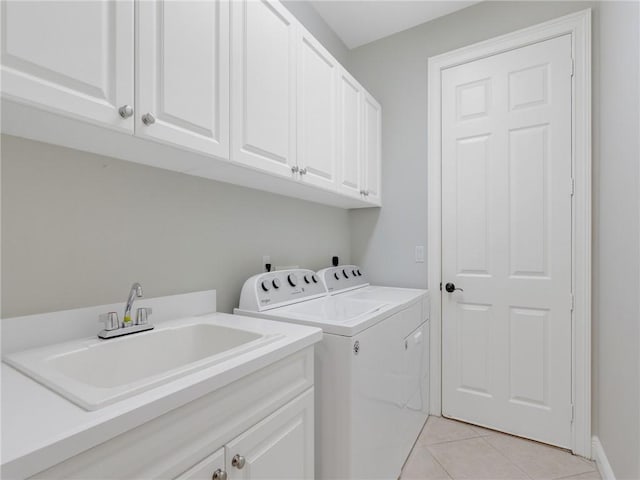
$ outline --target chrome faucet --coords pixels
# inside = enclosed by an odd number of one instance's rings
[[[112,338],[153,329],[153,325],[149,323],[149,318],[152,312],[151,308],[147,307],[137,308],[137,315],[135,320],[131,317],[131,313],[135,299],[143,297],[143,291],[140,283],[136,282],[131,286],[125,309],[123,321],[120,324],[117,312],[111,312],[100,315],[99,320],[105,323],[105,328],[99,332],[98,337],[104,339]]]
[[[130,290],[125,309],[124,315],[123,322],[125,326],[132,324],[131,311],[136,297],[140,299],[143,295],[143,292],[141,284],[137,282],[134,282]]]

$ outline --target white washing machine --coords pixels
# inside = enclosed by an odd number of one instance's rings
[[[387,299],[366,298],[366,282],[363,275],[358,276],[363,283],[358,286],[353,282],[349,286],[351,295],[328,294],[320,276],[309,270],[296,269],[259,274],[247,280],[242,290],[239,308],[233,313],[321,327],[324,333],[323,341],[315,346],[315,390],[316,420],[315,425],[316,479],[396,479],[407,456],[428,414],[428,394],[425,380],[428,370],[428,328],[424,319],[422,297],[411,300],[389,293]],[[365,296],[361,298],[351,296],[360,288]]]
[[[317,275],[330,295],[337,299],[350,299],[383,302],[401,309],[403,317],[403,325],[398,332],[394,332],[395,339],[403,335],[406,364],[403,368],[403,375],[408,375],[404,384],[406,390],[402,398],[405,407],[398,419],[400,429],[403,433],[397,439],[400,458],[406,459],[428,416],[429,406],[429,315],[430,309],[428,291],[423,289],[404,288],[370,285],[365,272],[357,265],[342,265],[319,270]]]

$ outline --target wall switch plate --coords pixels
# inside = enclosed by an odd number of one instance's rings
[[[424,263],[424,246],[416,246],[415,249],[415,262],[418,263]]]

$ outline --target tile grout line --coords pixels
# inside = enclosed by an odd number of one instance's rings
[[[505,455],[497,448],[483,438],[481,437],[482,441],[495,451],[512,465],[518,470],[522,472],[527,478],[532,479],[532,477],[518,465]]]

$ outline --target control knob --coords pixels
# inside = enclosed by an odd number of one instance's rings
[[[274,278],[272,282],[273,287],[276,289],[280,288],[281,284],[280,280],[278,278]]]
[[[289,283],[291,287],[295,287],[297,285],[298,281],[298,280],[295,274],[289,274],[287,278],[288,282]]]
[[[308,275],[304,275],[303,278],[305,283],[308,284],[310,283],[309,277]]]
[[[314,283],[318,283],[318,278],[314,273],[311,277],[313,282]]]
[[[334,278],[337,280],[341,279],[340,278],[339,274],[337,273],[339,272],[334,272]]]
[[[268,292],[270,287],[269,286],[269,282],[267,281],[262,281],[261,283],[261,287],[263,291]]]
[[[348,279],[349,277],[349,275],[347,271],[345,270],[347,269],[344,269],[343,268],[342,273],[344,277],[344,278]]]

